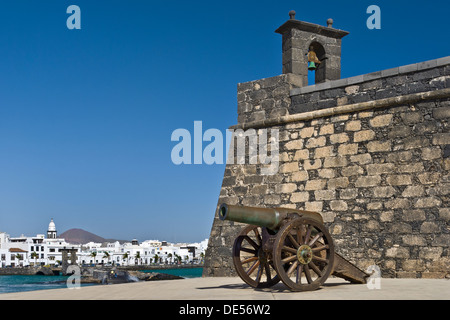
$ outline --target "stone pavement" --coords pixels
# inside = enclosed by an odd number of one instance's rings
[[[323,287],[318,290],[310,292],[291,292],[281,282],[270,289],[254,289],[244,284],[240,278],[223,277],[215,278],[210,277],[206,278],[200,278],[132,283],[83,287],[78,289],[59,289],[0,294],[0,300],[228,300],[342,300],[450,300],[450,280],[444,279],[381,279],[380,289],[368,289],[367,285],[352,284],[340,278],[329,278]]]

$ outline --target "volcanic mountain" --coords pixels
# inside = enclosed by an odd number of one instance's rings
[[[122,243],[126,240],[106,239],[104,238],[89,232],[82,229],[73,228],[66,231],[59,235],[58,234],[58,238],[64,238],[68,243],[79,244],[85,244],[89,242],[103,243],[108,242],[113,242],[118,241]]]

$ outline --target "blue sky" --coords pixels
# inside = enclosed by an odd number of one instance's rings
[[[288,11],[297,10],[297,19],[325,25],[328,18],[334,18],[334,27],[351,32],[342,42],[342,78],[447,56],[450,52],[447,1],[420,2],[416,1],[320,1],[311,9],[309,1],[141,1],[134,0],[96,1],[73,0],[18,1],[2,1],[0,17],[0,230],[12,235],[45,233],[50,219],[54,219],[59,233],[71,228],[81,228],[107,238],[200,242],[209,236],[225,165],[173,165],[170,155],[176,143],[170,140],[174,129],[185,128],[193,133],[194,121],[202,121],[203,129],[216,128],[223,132],[237,121],[236,83],[279,75],[281,71],[281,36],[273,31],[289,18]],[[81,30],[68,30],[66,8],[73,3],[81,8]],[[372,4],[381,7],[381,30],[368,30],[366,8]]]

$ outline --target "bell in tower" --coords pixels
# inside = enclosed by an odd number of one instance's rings
[[[283,74],[295,74],[301,77],[303,86],[308,86],[308,71],[315,71],[315,83],[319,83],[331,80],[336,80],[340,79],[341,62],[341,39],[350,33],[332,27],[333,23],[333,19],[327,19],[327,27],[302,21],[295,20],[295,11],[289,12],[290,18],[275,31],[282,35],[282,56]]]

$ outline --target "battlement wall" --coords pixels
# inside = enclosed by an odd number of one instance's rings
[[[362,269],[374,264],[380,267],[383,277],[420,277],[441,278],[450,275],[450,208],[449,204],[450,182],[450,135],[448,122],[450,115],[450,57],[434,60],[345,79],[329,81],[312,86],[302,87],[298,77],[289,74],[238,84],[238,123],[234,128],[267,128],[279,130],[279,170],[273,175],[261,175],[261,164],[227,164],[218,203],[265,207],[286,207],[320,212],[336,244],[336,251]],[[235,237],[242,228],[242,224],[219,220],[216,213],[211,232],[204,270],[204,276],[235,276],[231,252]]]

